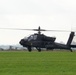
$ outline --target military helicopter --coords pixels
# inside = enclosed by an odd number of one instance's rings
[[[72,31],[69,36],[69,38],[67,42],[67,44],[63,44],[55,42],[56,38],[57,37],[50,37],[45,35],[40,32],[43,31],[59,31],[59,32],[63,30],[49,30],[41,29],[39,25],[38,29],[25,29],[11,28],[0,28],[1,29],[6,29],[19,30],[29,30],[38,31],[38,33],[35,33],[26,38],[21,39],[19,43],[24,47],[28,47],[27,48],[30,53],[32,51],[32,47],[34,47],[40,52],[42,48],[46,48],[47,50],[60,49],[66,49],[71,51],[72,53],[72,49],[70,48],[75,48],[76,46],[76,45],[71,45],[71,43],[75,34],[76,33]]]
[[[40,28],[40,25],[38,29],[33,29],[33,31],[38,31],[38,33],[33,34],[26,38],[21,39],[21,41],[19,42],[23,47],[27,47],[28,51],[32,52],[30,51],[32,51],[32,47],[35,47],[40,53],[41,49],[42,48],[46,48],[48,50],[49,49],[53,50],[51,49],[66,49],[71,51],[72,52],[71,46],[72,47],[74,47],[72,48],[76,47],[76,45],[71,45],[71,43],[75,34],[75,32],[71,32],[67,43],[65,46],[65,44],[57,43],[55,42],[56,38],[57,37],[50,37],[40,33],[42,32],[40,31],[53,31],[51,30],[45,30]]]

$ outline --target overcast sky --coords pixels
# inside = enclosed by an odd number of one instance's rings
[[[50,29],[63,30],[75,30],[76,28],[76,0],[0,0],[0,28],[22,28],[29,29],[38,28],[38,26],[41,26],[42,29],[48,29],[52,30]],[[0,45],[3,44],[18,44],[19,40],[26,36],[31,34],[35,32],[30,31],[8,30],[0,30]],[[57,37],[56,41],[59,42],[61,41],[66,42],[68,38],[69,34],[70,33],[60,32],[42,32],[45,34],[49,36],[55,36]]]

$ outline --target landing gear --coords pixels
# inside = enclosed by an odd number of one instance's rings
[[[37,47],[36,50],[37,48],[38,52],[41,52],[41,48]]]
[[[31,52],[32,51],[31,47],[28,47],[28,51]]]
[[[71,48],[70,50],[72,52],[73,52]]]

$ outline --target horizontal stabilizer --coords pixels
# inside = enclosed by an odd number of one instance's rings
[[[75,48],[76,48],[76,45],[70,45],[70,47]]]

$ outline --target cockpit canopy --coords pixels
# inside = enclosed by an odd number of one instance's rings
[[[34,40],[38,39],[37,38],[37,35],[30,35],[30,36],[26,38],[26,36],[24,39],[29,41]]]

